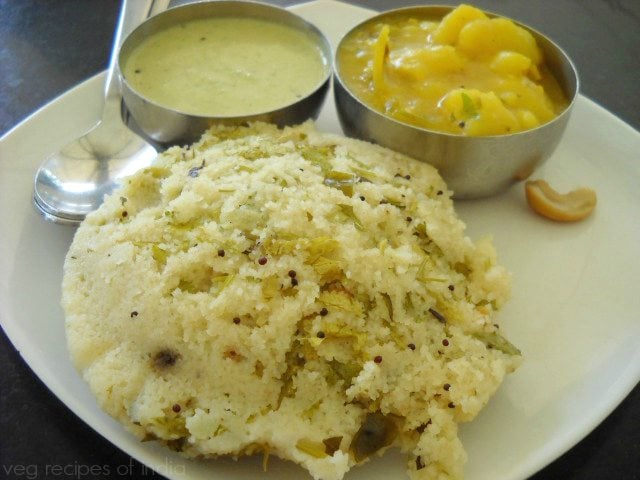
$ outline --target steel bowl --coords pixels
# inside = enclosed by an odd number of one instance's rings
[[[133,127],[149,139],[162,146],[179,143],[189,143],[197,139],[205,129],[214,124],[239,125],[255,121],[265,121],[281,126],[301,123],[310,118],[317,118],[330,84],[332,51],[329,42],[319,29],[292,12],[276,6],[250,1],[231,1],[224,0],[201,2],[183,5],[167,10],[152,17],[141,24],[124,40],[120,51],[118,61],[123,99],[127,109],[134,121]],[[237,116],[199,116],[167,107],[158,103],[135,90],[122,72],[128,58],[137,45],[153,34],[175,25],[193,20],[209,17],[246,17],[266,20],[285,25],[304,32],[316,43],[325,64],[325,75],[314,89],[296,101],[273,110]],[[213,90],[210,95],[217,95]]]
[[[400,15],[409,15],[432,20],[442,18],[456,7],[446,6],[423,6],[404,8],[388,11],[373,17],[353,27],[340,41],[334,56],[334,92],[336,107],[342,128],[346,135],[379,144],[435,166],[454,193],[455,199],[470,199],[490,196],[503,191],[516,182],[526,178],[554,152],[564,132],[579,89],[578,74],[571,60],[561,48],[546,36],[523,24],[513,22],[529,31],[534,37],[543,53],[546,64],[559,83],[569,101],[568,107],[552,121],[532,129],[511,134],[473,137],[440,132],[407,124],[375,110],[361,101],[346,85],[341,76],[339,57],[340,50],[346,38],[364,26]],[[491,18],[499,15],[485,12]]]

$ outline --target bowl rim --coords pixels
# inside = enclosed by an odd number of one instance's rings
[[[407,127],[418,133],[422,132],[430,134],[463,139],[484,140],[503,138],[514,138],[528,135],[557,123],[570,114],[580,93],[580,80],[577,69],[573,61],[564,49],[548,36],[530,26],[512,18],[494,12],[479,8],[484,13],[491,18],[504,18],[532,33],[537,43],[540,37],[559,53],[568,65],[575,81],[571,82],[575,89],[566,107],[557,115],[549,121],[532,128],[505,134],[485,135],[477,136],[463,135],[426,128],[411,124],[392,117],[375,109],[364,102],[347,86],[340,73],[338,55],[344,42],[352,33],[366,25],[380,20],[386,17],[398,16],[412,11],[419,12],[431,10],[444,11],[440,19],[459,6],[438,4],[432,5],[418,5],[402,7],[383,11],[364,20],[355,25],[340,37],[333,54],[333,77],[352,99],[370,112],[378,115],[389,121],[403,127]],[[564,94],[568,93],[563,88]]]
[[[222,121],[226,120],[230,121],[257,118],[283,111],[305,101],[323,89],[333,76],[333,61],[335,57],[332,47],[325,34],[315,25],[289,9],[276,5],[254,0],[204,0],[175,6],[161,12],[145,20],[130,32],[123,41],[118,52],[117,64],[121,88],[127,88],[141,99],[157,108],[171,113],[198,120]],[[163,17],[174,15],[176,10],[185,10],[205,8],[209,7],[214,8],[223,5],[235,5],[254,6],[281,13],[296,21],[304,28],[265,19],[278,25],[283,25],[303,31],[309,31],[314,44],[318,49],[321,60],[324,66],[324,73],[317,85],[305,95],[288,103],[269,110],[233,115],[201,115],[188,112],[162,104],[141,93],[131,85],[124,73],[123,67],[125,46],[131,50],[140,45],[143,40],[139,40],[130,48],[127,42],[138,32],[151,23]],[[218,17],[215,13],[200,18]],[[143,39],[149,38],[154,33],[143,35]],[[233,17],[235,14],[226,14],[225,17]],[[163,28],[169,28],[179,23],[175,23]],[[243,18],[253,18],[250,15]]]

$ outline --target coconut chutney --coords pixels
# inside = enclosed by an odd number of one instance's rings
[[[257,18],[223,17],[212,17],[187,21],[151,35],[132,50],[123,68],[123,75],[132,88],[146,98],[164,107],[199,116],[234,116],[256,114],[274,110],[290,104],[314,91],[326,78],[329,68],[326,60],[310,35],[292,27]]]

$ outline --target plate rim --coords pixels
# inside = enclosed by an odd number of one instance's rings
[[[112,443],[110,436],[111,423],[105,425],[93,421],[94,415],[83,402],[67,392],[51,373],[51,369],[39,360],[37,354],[26,347],[29,343],[27,335],[19,323],[9,318],[7,306],[1,306],[0,311],[0,325],[11,343],[28,367],[58,400],[93,430],[118,449],[124,451],[152,469],[157,470],[160,466],[150,452],[143,448],[136,448],[139,442],[131,437],[124,445]],[[624,400],[640,381],[640,349],[630,358],[638,362],[630,362],[627,369],[615,381],[615,394],[611,394],[611,388],[606,399],[601,403],[602,407],[588,415],[589,420],[578,425],[567,434],[555,439],[536,452],[528,461],[529,468],[518,469],[525,477],[515,474],[509,478],[524,478],[533,474],[548,465],[568,451],[591,432],[611,414]],[[101,71],[76,84],[53,98],[17,123],[0,137],[0,151],[4,150],[7,142],[46,111],[68,98],[75,96],[81,90],[98,88],[104,78],[106,71]],[[628,129],[628,133],[640,141],[640,132],[624,120],[595,101],[579,92],[577,102],[585,107],[607,117],[611,122],[616,122],[616,126]],[[376,11],[347,3],[331,0],[311,0],[288,7],[298,8],[314,4],[336,3],[344,6],[361,10]],[[189,478],[178,474],[162,473],[170,478]],[[632,165],[637,164],[627,157],[619,160]],[[6,157],[0,160],[0,169],[4,162],[11,161]],[[2,285],[3,290],[8,286]]]

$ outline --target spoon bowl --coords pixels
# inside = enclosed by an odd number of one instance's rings
[[[68,144],[48,158],[39,169],[35,177],[34,192],[34,203],[46,219],[61,224],[76,224],[81,222],[87,214],[97,209],[102,202],[105,195],[111,193],[121,179],[150,164],[157,154],[155,148],[131,131],[121,120],[107,121],[103,119],[86,134]]]

